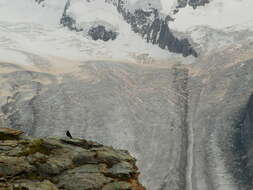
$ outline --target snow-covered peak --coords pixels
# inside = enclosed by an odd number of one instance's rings
[[[161,0],[161,3],[162,7],[161,12],[166,15],[168,15],[172,13],[176,8],[178,5],[178,0]]]
[[[251,11],[253,4],[253,0],[10,0],[0,0],[0,52],[1,58],[8,57],[10,51],[21,52],[26,52],[48,56],[65,56],[70,59],[116,59],[129,60],[144,59],[148,62],[157,62],[153,60],[167,60],[172,57],[176,57],[182,59],[181,55],[187,56],[192,55],[197,56],[198,52],[203,52],[205,46],[206,40],[201,40],[202,36],[211,36],[207,33],[212,30],[203,31],[205,25],[209,28],[220,30],[226,32],[228,28],[241,30],[250,29],[253,18]],[[202,30],[192,30],[200,25]],[[225,42],[234,42],[234,37],[230,39]],[[202,51],[194,51],[201,47]],[[179,31],[184,33],[177,33],[174,31]],[[69,26],[65,29],[63,26]]]
[[[203,6],[197,8],[196,10],[189,6],[181,9],[175,16],[175,22],[170,23],[170,27],[175,30],[182,31],[192,30],[190,29],[197,26],[207,26],[216,29],[224,29],[228,27],[235,26],[239,27],[243,25],[245,26],[245,23],[251,23],[253,20],[253,15],[252,11],[253,5],[253,0],[213,0],[212,2]],[[251,29],[253,25],[248,25],[248,28]]]
[[[156,9],[163,15],[171,15],[175,20],[170,25],[173,29],[183,31],[188,30],[192,27],[199,25],[207,25],[214,28],[219,28],[219,29],[235,25],[239,25],[253,21],[253,14],[251,13],[253,5],[253,0],[119,0],[70,0],[71,6],[68,11],[70,15],[80,22],[93,22],[99,20],[106,20],[108,23],[112,22],[116,25],[119,25],[120,15],[116,13],[116,7],[110,4],[117,4],[120,2],[124,3],[124,8],[133,11],[140,9],[145,10],[151,8]],[[58,24],[64,11],[64,8],[68,0],[44,0],[40,1],[36,0],[0,0],[0,21],[17,22],[31,22],[41,24]],[[195,10],[192,5],[195,4],[205,5],[204,6],[200,6]],[[176,14],[172,12],[179,8]]]
[[[86,32],[91,26],[98,25],[103,25],[107,27],[116,30],[124,29],[120,31],[122,32],[129,32],[125,27],[126,24],[122,23],[122,17],[117,11],[116,7],[111,4],[107,3],[104,1],[95,0],[91,1],[83,0],[82,1],[78,0],[71,0],[70,3],[69,7],[66,11],[66,14],[70,17],[75,20],[76,23],[78,28],[83,28]],[[127,28],[129,28],[128,25]]]
[[[170,56],[174,55],[165,50],[161,49],[157,46],[147,42],[134,32],[132,30],[130,25],[126,22],[113,4],[107,3],[103,0],[70,0],[70,5],[66,11],[69,16],[75,19],[77,25],[83,29],[81,32],[71,31],[61,25],[61,21],[65,8],[67,4],[67,0],[45,0],[39,3],[34,0],[4,0],[0,0],[0,61],[28,64],[35,64],[31,58],[32,56],[49,57],[60,57],[72,60],[77,60],[84,61],[94,59],[96,60],[101,59],[105,60],[109,59],[125,61],[133,61],[149,63],[154,62],[154,60],[167,60]],[[118,33],[117,39],[105,42],[101,40],[94,41],[91,37],[87,35],[87,30],[99,24],[105,26]]]
[[[47,24],[54,25],[59,24],[59,20],[61,17],[67,0],[47,0],[43,1],[40,3],[34,0],[0,0],[0,21],[13,22],[21,23],[22,22],[34,23],[43,24]]]

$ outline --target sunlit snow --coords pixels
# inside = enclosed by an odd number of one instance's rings
[[[221,29],[232,26],[237,25],[238,27],[246,23],[252,23],[253,19],[252,9],[253,9],[253,0],[215,0],[204,6],[200,6],[196,10],[189,6],[180,10],[175,16],[175,22],[170,23],[170,25],[173,29],[181,31],[185,31],[195,26],[201,25],[201,26],[205,25],[212,28]],[[251,28],[253,25],[248,25],[248,28]]]

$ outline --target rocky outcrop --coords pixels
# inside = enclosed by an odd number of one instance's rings
[[[194,8],[197,8],[197,6],[203,6],[211,1],[209,0],[189,0],[188,4]]]
[[[36,138],[25,136],[19,136],[24,132],[17,130],[4,128],[0,128],[0,190],[7,190],[11,189],[16,190],[77,190],[88,190],[92,189],[101,190],[142,190],[146,189],[138,182],[138,170],[135,164],[136,160],[126,151],[122,150],[116,150],[111,147],[104,146],[95,142],[87,141],[83,139],[75,139],[51,137],[43,138]]]
[[[67,14],[67,11],[70,5],[70,0],[68,0],[65,6],[62,17],[61,16],[60,24],[61,24],[65,27],[70,28],[68,29],[73,30],[79,32],[83,30],[83,29],[77,27],[75,19],[74,19],[70,16]]]
[[[87,35],[91,37],[94,40],[102,40],[104,41],[115,40],[118,34],[114,31],[106,28],[106,27],[102,25],[98,25],[96,26],[92,26],[92,27],[88,29],[88,31]],[[74,31],[79,32],[83,31],[83,28],[78,26],[75,19],[71,17],[71,16],[67,14],[67,11],[70,5],[70,0],[68,0],[65,6],[62,17],[60,21],[60,25],[61,24],[65,27],[69,28],[69,29]]]
[[[186,7],[187,3],[190,7],[191,6],[195,9],[199,6],[204,6],[206,4],[210,2],[210,0],[178,0],[178,4],[177,8],[181,8]]]
[[[111,30],[108,30],[104,27],[106,26],[99,25],[98,26],[90,28],[88,32],[88,35],[92,37],[93,40],[101,40],[106,41],[111,40],[115,40],[117,36],[117,33]]]
[[[183,55],[183,56],[187,56],[191,55],[197,57],[197,53],[194,49],[189,42],[187,38],[182,39],[178,39],[173,33],[170,29],[168,23],[173,20],[169,15],[165,18],[161,17],[161,16],[158,10],[153,8],[146,10],[138,9],[132,12],[125,8],[124,1],[121,0],[116,4],[118,12],[121,13],[125,21],[130,24],[133,31],[139,34],[149,42],[153,44],[157,44],[160,48],[169,50],[170,52],[179,53]]]

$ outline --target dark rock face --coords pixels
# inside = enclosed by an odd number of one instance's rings
[[[70,5],[70,1],[68,0],[65,6],[64,11],[62,17],[60,21],[60,25],[61,23],[64,27],[68,27],[71,30],[78,31],[76,32],[82,31],[82,29],[78,29],[76,25],[76,21],[71,17],[67,15],[67,11]]]
[[[160,48],[164,49],[168,49],[170,52],[179,53],[185,56],[194,55],[192,56],[197,57],[197,53],[192,47],[188,40],[189,39],[179,39],[173,35],[172,31],[169,29],[168,22],[174,20],[168,16],[164,19],[162,19],[157,9],[151,9],[147,11],[140,9],[135,10],[133,14],[128,10],[124,8],[124,2],[120,0],[117,6],[118,12],[122,14],[125,21],[131,25],[133,31],[139,34],[149,42],[153,44],[157,44]]]
[[[239,113],[239,115],[234,126],[235,127],[233,147],[234,159],[235,164],[239,166],[239,167],[234,170],[233,173],[236,179],[237,179],[243,184],[246,189],[250,189],[251,185],[252,185],[253,171],[253,157],[252,148],[253,140],[252,142],[253,136],[253,93],[249,99],[248,103]]]
[[[82,29],[78,29],[76,26],[76,21],[74,19],[69,16],[65,15],[62,16],[64,17],[62,17],[60,22],[63,26],[67,27],[71,30],[74,30],[78,32],[83,30]]]
[[[178,3],[177,8],[181,8],[186,7],[187,3],[187,0],[178,0]]]
[[[197,6],[203,6],[211,1],[207,0],[189,0],[188,4],[194,8],[197,8]]]
[[[118,34],[115,32],[111,30],[107,30],[104,25],[99,25],[95,27],[91,27],[88,32],[88,35],[92,37],[93,40],[102,40],[104,41],[115,40]],[[79,32],[83,31],[83,29],[78,27],[77,28],[76,20],[67,14],[67,11],[70,5],[70,1],[66,1],[68,2],[66,3],[62,17],[60,21],[60,25],[61,23],[64,27],[68,27],[71,30]]]
[[[187,3],[190,7],[191,6],[195,9],[199,6],[204,6],[206,4],[210,2],[210,0],[178,0],[178,4],[177,8],[181,8],[186,7]]]
[[[102,40],[104,41],[115,40],[117,36],[117,33],[111,30],[106,30],[106,28],[104,26],[100,25],[99,26],[93,27],[88,31],[88,35],[92,37],[93,40]]]

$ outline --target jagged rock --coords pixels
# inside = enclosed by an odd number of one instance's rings
[[[90,28],[89,32],[88,30],[88,35],[92,37],[93,40],[102,40],[104,41],[115,40],[117,36],[117,33],[111,30],[108,30],[104,27],[106,26],[99,25],[98,26]]]
[[[112,166],[109,170],[109,174],[112,176],[120,178],[130,178],[133,172],[134,174],[135,172],[135,168],[128,162],[122,161],[124,162],[120,162]]]
[[[135,164],[136,160],[126,151],[120,150],[116,150],[111,147],[107,147],[100,144],[82,139],[50,138],[35,138],[22,136],[20,139],[4,140],[0,141],[0,146],[7,146],[9,149],[2,150],[0,147],[0,188],[6,189],[11,188],[17,190],[53,190],[62,189],[66,190],[115,189],[122,189],[142,190],[146,189],[139,184],[138,179],[139,173]],[[11,131],[11,134],[22,134],[22,132],[9,129],[0,129],[0,131]]]
[[[140,9],[135,10],[133,13],[128,10],[124,7],[124,1],[120,0],[117,5],[117,9],[119,13],[121,13],[126,22],[130,24],[134,32],[138,33],[149,42],[156,44],[163,49],[167,49],[171,52],[177,53],[181,53],[183,56],[187,56],[191,55],[197,58],[198,54],[197,53],[186,38],[182,39],[178,39],[172,32],[169,28],[168,22],[170,22],[174,19],[169,16],[163,19],[157,9],[144,10]]]
[[[67,27],[71,30],[74,30],[78,32],[82,31],[82,29],[78,28],[77,28],[75,19],[74,19],[70,16],[67,14],[67,11],[70,5],[70,0],[68,0],[66,3],[63,13],[62,17],[60,21],[60,25],[61,24],[66,27]]]
[[[14,139],[18,139],[21,134],[23,134],[23,132],[19,130],[12,129],[6,128],[0,128],[0,140],[7,140]]]

